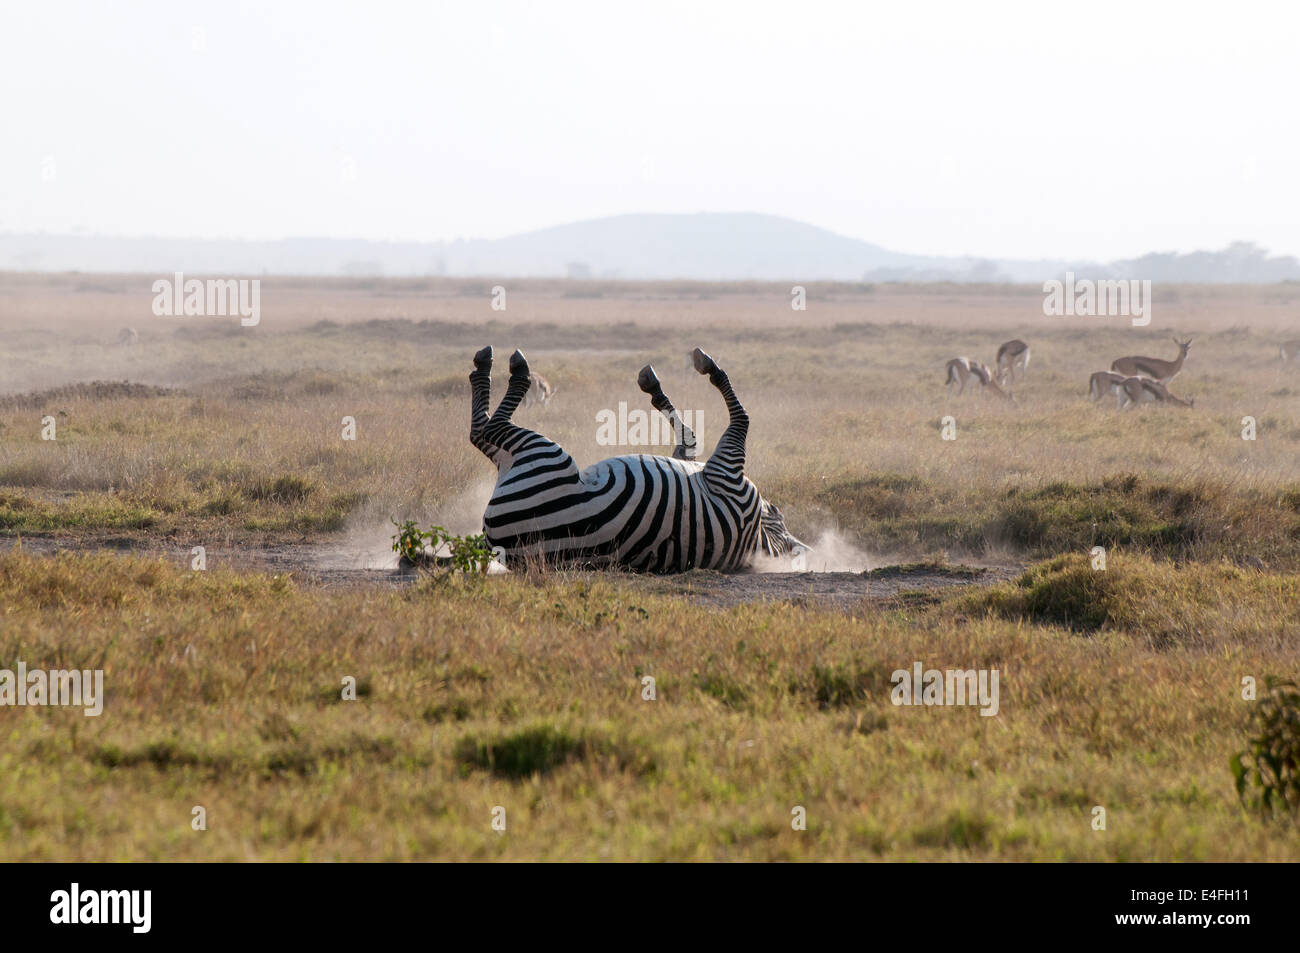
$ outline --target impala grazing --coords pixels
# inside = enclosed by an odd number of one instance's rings
[[[958,396],[963,394],[970,380],[973,376],[982,390],[987,390],[1004,399],[1014,402],[1014,398],[1003,387],[1003,379],[995,378],[988,366],[978,361],[972,361],[965,357],[957,357],[947,362],[945,375],[946,385],[950,398],[954,384],[959,385]]]
[[[971,375],[971,363],[967,357],[956,357],[947,363],[945,372],[946,386],[950,398],[952,394],[953,384],[959,384],[958,396],[963,394]]]
[[[1143,377],[1155,380],[1166,385],[1181,371],[1189,350],[1192,340],[1180,341],[1175,337],[1173,342],[1178,345],[1180,352],[1177,358],[1171,361],[1141,356],[1131,356],[1118,359],[1111,364],[1111,371],[1130,377]]]
[[[1119,398],[1122,386],[1126,379],[1123,375],[1108,371],[1097,371],[1090,376],[1089,393],[1090,399],[1096,402],[1107,396],[1115,396]]]
[[[1141,377],[1130,377],[1121,382],[1119,404],[1121,410],[1142,403],[1170,403],[1186,407],[1194,407],[1194,401],[1181,399],[1171,394],[1161,382],[1153,379]]]
[[[995,376],[988,366],[980,362],[970,362],[970,373],[978,379],[983,391],[992,392],[995,396],[1013,403],[1015,399],[1003,386],[1007,381],[1004,371]]]
[[[1001,345],[997,351],[996,360],[998,378],[1014,382],[1017,367],[1022,373],[1027,373],[1027,369],[1030,358],[1030,346],[1021,339],[1014,339]]]

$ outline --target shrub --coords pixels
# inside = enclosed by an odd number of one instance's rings
[[[1265,694],[1259,701],[1253,717],[1254,736],[1248,739],[1248,748],[1232,757],[1230,763],[1238,796],[1244,806],[1266,818],[1279,814],[1294,818],[1300,811],[1300,687],[1295,682],[1269,677]]]
[[[481,534],[462,536],[452,534],[439,525],[426,531],[419,528],[415,521],[407,520],[402,523],[392,520],[398,531],[392,538],[392,550],[398,553],[404,563],[415,565],[431,565],[458,570],[465,573],[474,572],[485,574],[494,556],[492,548],[488,546],[485,535]],[[439,547],[446,547],[447,555],[438,555]]]
[[[314,483],[308,479],[292,475],[285,475],[273,479],[259,478],[248,482],[243,488],[243,494],[251,500],[278,503],[297,503],[306,499],[316,488]]]
[[[1018,579],[1013,587],[1004,587],[991,591],[985,598],[986,604],[1003,617],[1028,619],[1038,623],[1059,625],[1079,631],[1097,631],[1110,620],[1119,596],[1132,585],[1129,577],[1115,569],[1103,572],[1093,570],[1086,557],[1075,555],[1060,556],[1031,568]]]
[[[455,750],[455,757],[465,771],[474,768],[486,769],[499,776],[511,779],[521,779],[543,774],[572,761],[585,761],[605,757],[615,757],[620,768],[630,769],[639,774],[649,774],[655,770],[655,760],[646,754],[612,742],[605,738],[588,732],[579,734],[548,724],[540,724],[486,740],[470,736],[461,739]]]

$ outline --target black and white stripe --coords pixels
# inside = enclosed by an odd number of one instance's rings
[[[740,570],[761,553],[778,556],[808,549],[786,531],[779,509],[764,501],[744,472],[748,417],[725,373],[703,352],[696,348],[694,365],[720,391],[726,403],[730,421],[712,456],[704,463],[695,460],[695,435],[685,426],[648,365],[637,380],[655,407],[672,422],[679,439],[672,458],[636,453],[607,459],[581,470],[559,445],[534,432],[514,425],[510,417],[528,390],[529,372],[524,356],[516,350],[510,361],[511,378],[505,396],[490,419],[488,413],[492,351],[487,347],[476,356],[472,375],[471,441],[498,467],[498,481],[483,518],[488,544],[504,551],[507,565],[524,563],[529,558],[566,565],[611,566],[649,572],[675,572],[696,568]]]

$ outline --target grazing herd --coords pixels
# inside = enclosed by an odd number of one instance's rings
[[[954,384],[960,386],[956,394],[961,397],[972,377],[976,380],[982,393],[989,393],[1015,404],[1015,399],[1008,388],[1014,380],[1017,368],[1023,374],[1027,371],[1030,355],[1030,347],[1024,341],[1017,339],[1004,343],[999,349],[995,358],[996,374],[986,364],[963,357],[952,358],[946,366],[946,384],[950,398]]]
[[[959,384],[958,397],[964,393],[969,382],[974,378],[982,392],[988,392],[1000,397],[1014,402],[1014,398],[1003,387],[1004,376],[1000,374],[996,377],[986,364],[963,357],[958,357],[949,361],[946,370],[946,379],[949,396],[952,396],[952,387]]]
[[[1120,410],[1146,403],[1165,403],[1188,407],[1194,406],[1194,401],[1181,399],[1169,391],[1167,384],[1182,371],[1192,341],[1174,339],[1180,353],[1172,360],[1135,355],[1113,360],[1110,371],[1098,371],[1092,374],[1089,383],[1089,396],[1095,403],[1108,396],[1115,396]],[[1000,345],[996,358],[996,373],[983,363],[964,357],[952,358],[945,367],[945,384],[950,398],[955,386],[960,397],[973,378],[981,390],[1015,403],[1009,388],[1018,374],[1026,375],[1030,357],[1030,347],[1024,340],[1015,339]],[[1281,344],[1283,363],[1300,359],[1300,341]]]

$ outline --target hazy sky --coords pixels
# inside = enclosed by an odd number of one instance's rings
[[[1254,240],[1275,252],[1300,255],[1300,55],[1296,51],[1300,11],[1294,3],[809,3],[379,3],[86,3],[4,0],[0,26],[0,230],[209,237],[320,236],[415,240],[486,237],[625,212],[755,211],[787,216],[904,252],[1012,257],[1123,257],[1155,250],[1214,249],[1236,239]]]

